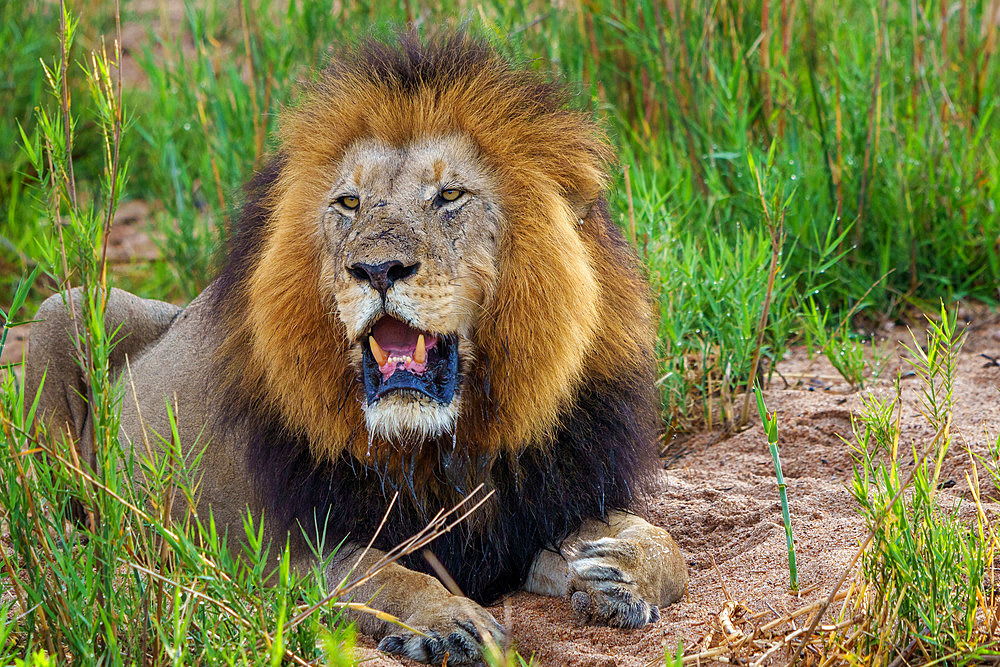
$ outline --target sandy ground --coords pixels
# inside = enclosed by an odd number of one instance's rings
[[[791,511],[802,594],[789,593],[785,538],[772,462],[760,423],[737,435],[720,441],[717,433],[700,433],[670,449],[658,492],[649,499],[645,512],[653,522],[670,530],[687,557],[692,578],[686,598],[664,610],[660,622],[634,632],[578,624],[567,601],[517,592],[491,610],[508,628],[523,656],[534,655],[538,665],[585,667],[638,667],[662,663],[664,647],[675,649],[680,640],[688,648],[703,638],[728,597],[765,614],[762,622],[825,598],[867,534],[847,486],[852,476],[851,450],[838,436],[851,437],[850,415],[859,405],[859,394],[852,391],[825,360],[809,360],[804,349],[794,349],[778,367],[789,386],[776,376],[766,396],[769,409],[778,409],[781,459]],[[954,486],[941,492],[944,506],[970,497],[964,474],[970,458],[964,447],[984,454],[988,436],[995,439],[1000,427],[1000,366],[986,358],[1000,356],[1000,324],[985,312],[971,325],[958,370],[953,430],[956,436],[940,477],[947,487],[953,480]],[[889,391],[897,370],[903,375],[903,429],[900,444],[926,443],[932,432],[919,415],[919,382],[896,354],[881,380],[863,391]],[[378,655],[371,641],[363,640],[357,655],[379,666],[416,664]],[[893,339],[909,340],[905,329],[883,332]],[[767,664],[786,664],[788,655],[779,653]],[[1000,506],[994,501],[986,509],[998,512]],[[981,476],[984,490],[994,488]]]

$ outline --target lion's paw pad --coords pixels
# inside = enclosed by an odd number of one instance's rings
[[[423,630],[425,636],[410,633],[386,636],[378,643],[378,650],[384,653],[406,657],[421,662],[431,664],[442,664],[447,660],[447,665],[477,665],[483,662],[482,634],[472,620],[456,620],[448,629],[430,630]],[[500,645],[504,643],[503,627],[489,616],[490,626],[488,631],[493,641]]]
[[[637,582],[628,574],[627,565],[635,562],[638,556],[637,548],[630,543],[612,538],[603,539],[579,545],[568,564],[569,587],[572,608],[577,615],[588,622],[624,628],[638,628],[658,621],[660,616],[658,607],[647,602],[635,592]]]
[[[422,662],[432,664],[442,664],[446,658],[449,665],[463,665],[476,664],[482,660],[482,653],[475,635],[471,634],[468,630],[475,631],[471,626],[469,629],[458,629],[444,636],[433,630],[426,632],[427,637],[413,634],[405,635],[393,635],[383,638],[378,645],[378,650],[385,653],[407,657]]]

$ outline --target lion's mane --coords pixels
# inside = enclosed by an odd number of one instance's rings
[[[247,459],[269,520],[326,532],[329,540],[367,540],[377,529],[392,491],[401,491],[400,500],[374,545],[388,549],[418,531],[439,508],[448,507],[480,481],[496,492],[485,510],[432,544],[432,549],[469,597],[485,602],[520,585],[538,549],[554,547],[587,518],[604,518],[610,510],[632,508],[651,468],[658,423],[654,386],[654,334],[648,292],[635,255],[610,219],[602,194],[612,153],[604,137],[587,113],[572,108],[564,87],[535,72],[513,66],[488,45],[459,31],[422,39],[408,32],[390,43],[371,40],[340,53],[283,118],[278,152],[247,186],[245,204],[228,247],[226,262],[212,289],[214,308],[226,334],[215,373],[222,393],[223,424],[247,442]],[[505,228],[497,241],[500,279],[475,332],[476,361],[463,372],[463,403],[456,434],[410,447],[369,439],[361,407],[361,384],[348,359],[349,341],[331,305],[321,300],[315,202],[325,197],[331,167],[358,138],[373,137],[398,146],[425,137],[458,132],[471,138],[500,185]],[[427,571],[419,554],[403,564]],[[361,463],[371,449],[376,452],[374,464]]]

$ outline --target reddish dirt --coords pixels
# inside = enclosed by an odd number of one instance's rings
[[[853,392],[824,359],[809,360],[804,349],[796,348],[778,366],[789,387],[777,375],[766,395],[768,408],[778,410],[780,453],[791,511],[802,594],[789,593],[785,537],[772,461],[754,409],[753,427],[721,441],[716,433],[700,433],[675,448],[669,467],[660,474],[660,487],[643,511],[656,524],[669,529],[687,557],[691,578],[687,597],[664,610],[660,622],[632,632],[577,623],[567,601],[517,592],[491,610],[507,627],[523,656],[534,655],[538,664],[583,667],[639,667],[661,663],[665,646],[675,650],[680,640],[688,648],[703,638],[728,597],[764,614],[761,623],[826,597],[867,534],[848,486],[852,476],[851,449],[839,437],[851,438],[851,412],[859,407],[859,393]],[[995,317],[985,313],[971,325],[958,367],[953,424],[954,442],[942,470],[941,481],[955,485],[940,492],[942,505],[971,500],[965,474],[969,466],[969,450],[984,454],[988,437],[994,439],[1000,431],[1000,366],[986,358],[1000,356],[1000,328]],[[903,413],[901,447],[915,442],[921,449],[933,433],[919,414],[919,380],[908,373],[908,366],[895,354],[881,379],[863,391],[890,392],[897,371],[903,374]],[[369,666],[415,665],[378,654],[370,640],[362,639],[357,657],[370,659]],[[910,342],[904,329],[882,331],[885,335]],[[980,468],[982,488],[991,496],[998,495]],[[785,664],[789,655],[779,652],[767,664]],[[995,516],[1000,506],[995,500],[985,508]]]

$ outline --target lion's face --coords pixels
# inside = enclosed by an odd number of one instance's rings
[[[391,440],[422,439],[452,431],[460,410],[463,371],[476,356],[472,335],[497,279],[496,245],[501,223],[498,193],[471,142],[463,136],[451,135],[396,147],[369,138],[355,143],[345,153],[335,172],[321,218],[322,255],[321,292],[343,324],[350,347],[350,359],[364,388],[363,410],[369,431]]]
[[[649,305],[635,257],[609,218],[601,198],[613,152],[589,114],[574,110],[562,89],[530,70],[516,68],[483,43],[458,34],[423,44],[413,35],[399,49],[372,42],[340,57],[282,119],[279,154],[251,185],[241,224],[217,290],[232,303],[225,308],[229,331],[220,350],[220,374],[250,405],[279,413],[283,426],[306,438],[316,459],[334,461],[344,454],[397,471],[416,454],[462,450],[481,459],[551,443],[584,392],[648,372],[654,341]]]

